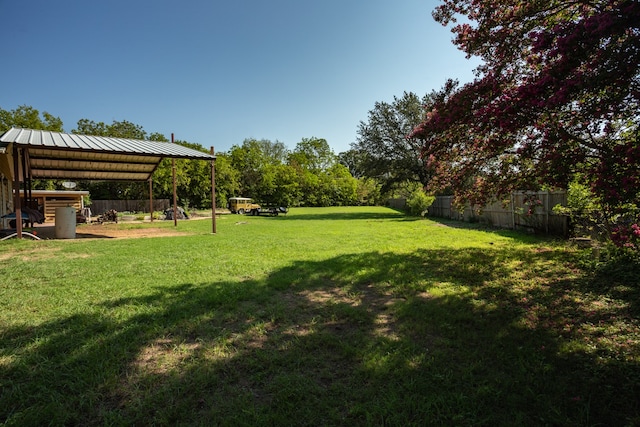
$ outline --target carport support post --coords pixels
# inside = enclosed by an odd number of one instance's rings
[[[215,156],[214,147],[211,147],[210,152],[214,157],[211,161],[211,188],[212,210],[212,233],[216,235],[216,200],[215,196],[216,192],[215,187]]]
[[[16,228],[17,238],[22,239],[22,215],[20,191],[19,163],[19,150],[16,144],[14,142],[13,147],[14,173],[14,212],[16,216]]]
[[[150,212],[150,222],[153,222],[153,211],[154,213],[153,204],[153,195],[152,178],[149,178],[149,192]]]
[[[172,158],[172,170],[173,192],[173,211],[174,227],[177,227],[177,200],[176,175],[176,171],[175,158]],[[174,135],[172,132],[171,137],[171,142],[174,143]]]

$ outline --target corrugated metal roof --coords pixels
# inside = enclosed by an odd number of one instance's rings
[[[28,152],[28,164],[32,178],[51,179],[111,180],[143,181],[150,178],[162,158],[173,158],[203,160],[213,160],[215,156],[176,144],[153,141],[71,134],[39,130],[12,128],[0,136],[0,150],[14,143]]]

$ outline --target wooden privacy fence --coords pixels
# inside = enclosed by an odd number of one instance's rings
[[[567,236],[568,230],[568,218],[563,215],[558,215],[553,212],[553,207],[559,204],[566,205],[566,191],[541,191],[539,192],[514,192],[507,200],[490,203],[479,209],[472,209],[469,205],[461,212],[452,207],[453,196],[438,196],[428,210],[428,216],[460,220],[470,222],[482,222],[496,227]]]
[[[395,198],[387,200],[387,205],[392,208],[401,210],[406,209],[407,205],[407,199],[405,198]]]
[[[145,200],[93,200],[89,207],[91,210],[93,215],[100,215],[109,210],[114,209],[119,212],[150,212],[149,207],[149,199]],[[153,211],[163,211],[170,208],[171,204],[169,199],[153,199]]]

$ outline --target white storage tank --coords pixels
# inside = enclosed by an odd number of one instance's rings
[[[55,237],[59,239],[75,239],[76,235],[76,211],[74,207],[57,207],[55,210]]]

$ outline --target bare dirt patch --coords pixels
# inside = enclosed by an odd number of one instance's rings
[[[85,224],[79,225],[76,229],[76,239],[80,239],[93,238],[97,239],[106,238],[138,238],[157,237],[180,236],[188,235],[189,233],[173,228],[155,227],[148,225],[137,227],[131,227],[124,224],[97,224]],[[55,239],[55,227],[47,225],[37,227],[37,236],[43,239]]]
[[[133,238],[156,237],[178,236],[187,235],[188,233],[173,229],[153,227],[135,228],[128,229],[106,226],[94,225],[78,228],[75,237],[82,238]]]
[[[170,370],[175,368],[181,363],[192,355],[194,351],[201,347],[199,343],[175,343],[173,340],[165,338],[159,338],[141,350],[137,358],[132,365],[138,372],[147,374],[151,373],[156,374],[165,374]]]

